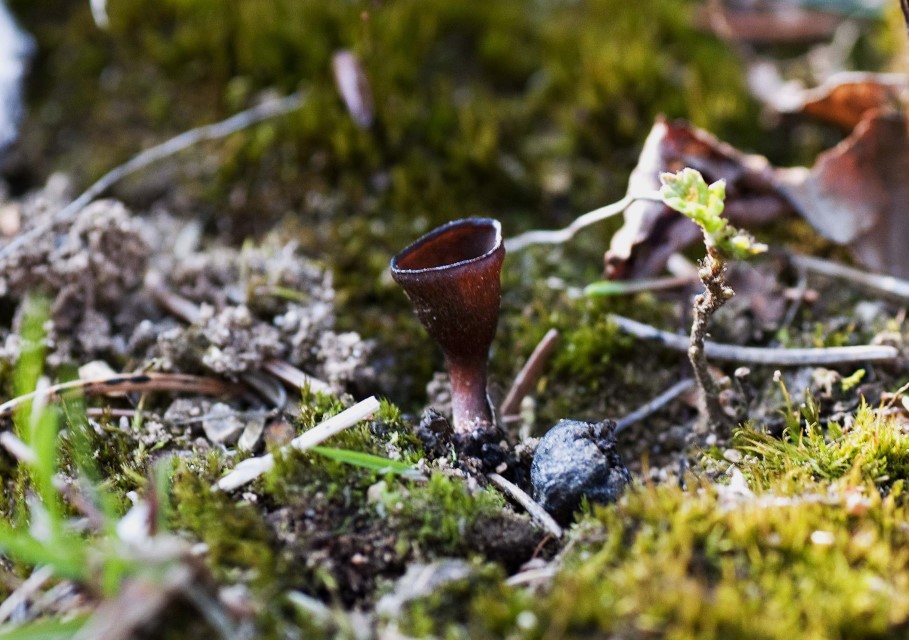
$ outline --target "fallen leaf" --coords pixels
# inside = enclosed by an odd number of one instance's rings
[[[909,134],[905,114],[873,110],[866,113],[852,134],[835,147],[819,155],[813,169],[784,169],[777,172],[782,191],[813,227],[830,240],[848,246],[858,261],[870,269],[903,278],[909,277],[909,254],[906,250],[906,240],[909,236],[909,183],[905,180],[909,172]]]
[[[791,204],[779,193],[774,169],[764,157],[742,153],[706,132],[681,121],[670,122],[660,116],[647,137],[638,162],[629,179],[628,194],[648,192],[660,188],[659,176],[661,172],[673,172],[687,166],[699,170],[709,183],[723,178],[726,182],[727,200],[725,215],[735,224],[746,227],[765,223],[792,210]],[[624,225],[613,237],[605,259],[606,275],[611,279],[639,278],[654,275],[662,269],[670,255],[697,240],[701,234],[695,224],[659,202],[639,200],[628,207],[624,214]]]
[[[903,74],[886,74],[855,72],[843,72],[834,75],[816,89],[805,91],[803,97],[803,103],[797,111],[814,118],[837,126],[848,132],[853,130],[863,118],[866,112],[877,109],[898,107],[902,96],[909,87],[909,80]]]
[[[695,22],[700,27],[711,31],[722,37],[740,42],[757,43],[802,43],[829,39],[845,18],[836,13],[804,8],[791,3],[774,2],[750,3],[746,6],[735,6],[735,3],[723,3],[715,2],[701,8],[696,15]]]
[[[838,244],[847,246],[858,262],[869,269],[909,279],[909,253],[904,245],[909,234],[909,165],[909,128],[905,114],[887,109],[867,110],[853,132],[837,146],[820,154],[813,167],[773,168],[764,157],[743,153],[688,124],[657,119],[629,181],[629,194],[657,188],[660,173],[688,166],[698,169],[708,181],[726,179],[728,199],[725,215],[736,224],[745,227],[757,225],[793,210],[803,216],[821,235]],[[625,225],[614,235],[605,258],[607,276],[612,279],[649,277],[660,271],[671,254],[699,239],[699,232],[691,222],[657,202],[637,201],[625,211]]]

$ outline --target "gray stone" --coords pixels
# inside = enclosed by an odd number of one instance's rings
[[[531,479],[535,499],[562,525],[569,522],[585,496],[592,503],[609,503],[617,500],[631,480],[631,476],[615,446],[614,422],[589,423],[571,420],[561,420],[544,435],[537,447],[531,467]]]

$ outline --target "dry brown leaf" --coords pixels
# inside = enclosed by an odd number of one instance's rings
[[[813,90],[805,92],[800,112],[817,119],[836,125],[846,131],[852,131],[870,110],[899,107],[902,95],[909,86],[909,81],[901,74],[884,74],[857,72],[844,72],[833,76],[825,83]]]
[[[699,170],[709,182],[724,178],[727,184],[727,200],[726,215],[736,224],[747,227],[762,224],[792,210],[787,200],[778,193],[774,169],[763,156],[744,154],[706,132],[681,121],[670,122],[661,117],[656,122],[644,144],[638,163],[630,177],[628,193],[633,194],[660,189],[659,174],[665,171],[676,171],[687,166]],[[697,240],[701,234],[694,223],[659,203],[650,201],[637,201],[625,210],[623,227],[614,235],[605,258],[606,274],[612,279],[647,277],[659,272],[671,254]]]
[[[782,190],[800,212],[821,234],[837,243],[848,245],[858,261],[873,270],[904,278],[909,277],[909,251],[905,248],[909,235],[909,183],[905,180],[909,172],[909,132],[905,115],[874,110],[867,113],[849,137],[833,148],[821,154],[812,169],[785,169],[778,172]]]
[[[909,229],[909,130],[906,115],[888,110],[869,110],[847,139],[819,156],[813,168],[774,169],[763,157],[745,154],[686,123],[658,120],[648,138],[629,183],[629,194],[652,190],[659,187],[659,173],[689,166],[698,169],[708,181],[727,180],[727,217],[740,227],[756,226],[788,211],[798,211],[824,238],[849,247],[858,262],[871,270],[909,279],[909,251],[905,250]],[[625,225],[614,235],[606,259],[606,275],[613,279],[650,276],[660,271],[671,254],[700,238],[694,224],[657,202],[637,201],[625,211]]]
[[[842,15],[811,9],[802,8],[790,3],[770,2],[760,3],[764,6],[732,7],[717,2],[701,8],[696,15],[696,24],[700,27],[714,32],[721,37],[741,42],[756,43],[802,43],[829,39],[844,19]]]

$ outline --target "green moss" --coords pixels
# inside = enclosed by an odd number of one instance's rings
[[[448,617],[434,596],[406,611],[402,624],[418,637],[475,638],[511,637],[534,638],[632,637],[701,638],[901,638],[909,627],[909,531],[904,525],[909,513],[902,486],[909,471],[909,439],[893,421],[876,417],[864,406],[849,429],[832,426],[824,433],[813,424],[802,437],[786,436],[781,441],[747,429],[737,435],[737,447],[744,457],[739,465],[754,495],[716,485],[705,477],[687,476],[684,487],[677,483],[634,486],[617,505],[596,508],[571,531],[571,541],[554,580],[544,591],[507,587],[499,580],[472,590],[460,584],[458,611],[468,606],[471,613],[460,618]]]
[[[339,499],[350,507],[362,505],[366,488],[380,479],[376,472],[327,458],[312,452],[302,452],[292,449],[275,453],[275,467],[264,477],[264,491],[279,504],[289,504],[302,499],[310,499],[318,494],[330,502]],[[379,409],[372,418],[361,424],[345,430],[331,438],[325,445],[335,448],[345,449],[408,462],[415,462],[423,456],[422,447],[409,424],[404,421],[397,407],[383,399]],[[345,404],[335,396],[304,391],[300,412],[297,421],[304,432],[343,410]]]
[[[819,485],[827,487],[831,482],[845,486],[861,486],[872,484],[882,491],[900,491],[904,480],[909,477],[909,440],[904,431],[894,420],[878,418],[866,404],[860,407],[851,426],[846,428],[831,422],[825,430],[817,423],[810,399],[803,412],[808,416],[804,429],[787,428],[781,438],[775,438],[760,432],[744,430],[737,434],[737,446],[748,454],[742,468],[757,486],[766,489],[784,490],[788,493],[807,491]]]
[[[472,611],[472,599],[479,593],[494,593],[499,590],[503,579],[501,568],[496,565],[474,563],[472,573],[463,579],[446,582],[436,589],[427,597],[405,605],[401,615],[393,623],[407,636],[417,638],[429,637],[433,635],[448,638],[470,638],[468,631],[471,624],[465,622],[473,617],[476,612]]]
[[[383,516],[388,519],[389,525],[399,532],[398,547],[406,549],[411,543],[432,556],[461,553],[470,549],[466,534],[480,518],[498,516],[506,506],[501,494],[489,488],[472,491],[462,479],[434,473],[426,484],[386,486],[380,498]]]
[[[207,557],[216,577],[221,581],[232,582],[241,577],[268,586],[274,578],[275,568],[272,547],[274,540],[259,510],[253,505],[237,499],[221,491],[211,491],[211,487],[222,474],[224,462],[217,452],[203,456],[197,455],[185,460],[178,461],[173,477],[171,490],[173,501],[172,528],[189,532],[208,546]]]

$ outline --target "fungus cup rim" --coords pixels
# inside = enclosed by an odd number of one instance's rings
[[[390,265],[392,272],[406,274],[414,274],[445,271],[460,266],[478,262],[488,258],[504,246],[501,222],[494,218],[476,217],[471,217],[451,221],[435,228],[417,239],[392,258]],[[477,256],[436,266],[413,269],[402,268],[398,266],[400,260],[411,254],[425,244],[448,232],[453,228],[469,224],[480,227],[491,227],[495,232],[492,247],[487,251]]]

